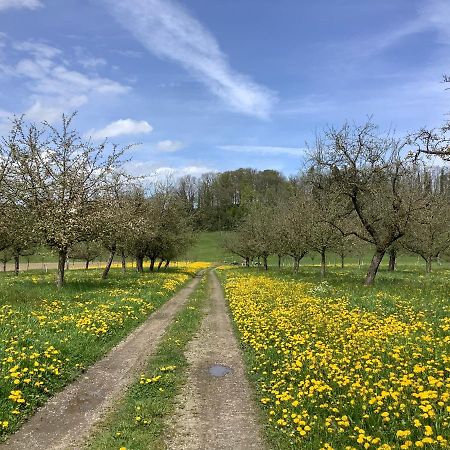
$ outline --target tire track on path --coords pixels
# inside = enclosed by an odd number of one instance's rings
[[[27,421],[19,430],[0,446],[1,450],[44,449],[48,450],[79,449],[84,441],[89,435],[94,426],[121,395],[156,349],[167,327],[177,313],[181,310],[190,294],[195,290],[202,276],[199,274],[175,295],[157,310],[125,339],[110,351],[107,355],[92,366],[76,380],[54,396]]]
[[[262,435],[256,410],[249,385],[245,375],[243,359],[233,329],[221,286],[215,273],[210,271],[210,298],[205,316],[198,334],[188,346],[186,355],[190,365],[187,382],[177,399],[177,409],[168,426],[167,448],[171,450],[249,450],[253,449],[262,450],[266,448]],[[216,377],[209,374],[209,368],[217,363],[231,368],[231,372],[223,376]]]

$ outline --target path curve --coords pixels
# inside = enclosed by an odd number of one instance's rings
[[[4,444],[0,445],[0,450],[44,449],[48,450],[79,449],[82,443],[89,435],[93,427],[120,396],[128,385],[134,380],[137,373],[144,367],[147,360],[156,349],[167,327],[174,317],[181,309],[201,278],[200,273],[186,286],[151,315],[148,319],[108,353],[105,357],[93,365],[73,383],[54,396],[41,408],[13,435]]]
[[[225,301],[222,289],[216,274],[210,272],[210,296],[206,313],[199,331],[194,339],[190,342],[186,355],[190,365],[187,382],[177,399],[177,410],[168,423],[167,448],[171,450],[249,450],[253,449],[262,450],[266,448],[260,427],[258,417],[244,369],[244,364]],[[207,370],[214,364],[221,364],[232,368],[232,372],[222,377],[212,377]]]

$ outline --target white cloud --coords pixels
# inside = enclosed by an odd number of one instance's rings
[[[186,175],[199,176],[205,173],[216,173],[218,170],[205,166],[200,166],[194,165],[178,167],[162,166],[156,162],[148,161],[138,161],[134,160],[125,164],[124,167],[127,172],[132,175],[146,178],[151,181],[155,181],[163,179],[176,179]]]
[[[105,66],[108,62],[103,58],[97,57],[92,55],[88,52],[82,47],[78,46],[74,48],[78,63],[86,69],[96,69],[94,68]]]
[[[11,127],[11,123],[10,118],[11,120],[14,116],[15,115],[11,112],[0,109],[0,134],[4,135],[10,131]]]
[[[15,65],[2,65],[2,71],[10,77],[24,78],[26,86],[30,93],[29,98],[33,101],[26,113],[31,120],[45,120],[52,122],[58,120],[63,112],[70,112],[89,102],[90,98],[95,95],[119,95],[129,92],[129,87],[111,79],[94,75],[88,75],[79,71],[72,70],[66,61],[62,59],[62,52],[58,49],[43,43],[27,41],[13,44],[13,48],[18,52],[21,58]]]
[[[40,98],[34,101],[34,102],[25,112],[27,119],[38,121],[45,121],[50,123],[54,123],[61,119],[62,113],[70,113],[88,102],[88,97],[84,95],[77,96],[72,96],[68,98],[60,97],[62,98]]]
[[[91,130],[86,134],[93,138],[97,140],[103,139],[109,137],[109,138],[124,135],[142,134],[151,132],[154,128],[146,121],[138,121],[131,119],[120,119],[109,124],[103,128],[99,130]]]
[[[200,176],[205,173],[218,172],[214,169],[211,169],[205,166],[187,166],[179,168],[165,167],[161,167],[157,168],[154,172],[154,176],[157,178],[179,178],[186,175],[196,176]]]
[[[244,145],[222,145],[217,148],[228,151],[250,153],[254,153],[268,155],[278,155],[283,154],[293,156],[305,156],[306,148],[289,147],[279,146],[266,146]]]
[[[82,58],[79,58],[78,62],[85,68],[87,69],[91,69],[99,67],[104,66],[108,63],[106,61],[104,58],[90,57],[86,57]]]
[[[184,148],[184,144],[180,141],[164,140],[158,142],[156,148],[157,146],[157,149],[163,152],[174,152]]]
[[[265,87],[254,82],[246,76],[233,70],[213,35],[197,20],[188,13],[182,6],[171,0],[131,0],[125,1],[105,0],[115,16],[146,48],[159,57],[171,60],[182,65],[186,70],[207,86],[209,90],[236,111],[261,118],[267,118],[271,111],[276,100],[275,95]]]
[[[47,44],[38,42],[30,41],[25,41],[21,42],[14,42],[13,47],[14,49],[22,52],[26,52],[32,55],[38,59],[51,59],[61,54],[61,50]]]
[[[10,9],[20,9],[24,8],[31,9],[33,10],[43,6],[43,3],[39,0],[0,0],[0,11]]]

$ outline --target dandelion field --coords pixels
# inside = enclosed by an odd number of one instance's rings
[[[205,265],[201,263],[193,263],[161,272],[141,275],[130,271],[124,274],[113,269],[109,280],[99,281],[99,270],[69,270],[67,288],[57,291],[54,287],[54,274],[29,273],[15,277],[11,275],[0,275],[0,437],[4,437],[13,431],[42,403],[83,371],[123,338],[177,291],[186,281]]]
[[[256,270],[228,269],[221,272],[232,315],[245,350],[250,377],[254,382],[272,449],[367,449],[450,448],[450,272],[443,269],[427,276],[415,269],[380,274],[378,284],[372,288],[362,287],[358,270],[332,270],[326,282],[321,282],[311,270],[303,268],[303,273],[294,278],[291,273],[276,270],[265,273]]]

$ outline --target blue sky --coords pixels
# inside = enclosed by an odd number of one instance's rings
[[[292,175],[300,168],[306,142],[313,142],[315,133],[327,125],[340,125],[346,120],[363,122],[370,114],[383,130],[395,128],[399,135],[426,126],[433,127],[441,124],[450,110],[450,93],[441,82],[443,73],[450,73],[450,2],[446,0],[398,0],[394,1],[318,0],[311,2],[292,0],[126,0],[0,0],[0,131],[6,131],[10,115],[25,113],[30,120],[57,122],[62,112],[79,111],[75,126],[84,134],[98,140],[106,136],[120,144],[140,142],[132,151],[128,170],[141,174],[160,173],[191,174],[242,167],[273,168]]]

